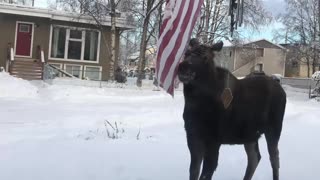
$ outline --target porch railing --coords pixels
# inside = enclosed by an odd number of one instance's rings
[[[45,59],[44,52],[40,45],[38,45],[37,48],[37,59],[39,60],[38,62],[42,68],[43,70],[42,71],[41,78],[44,79],[44,75],[45,63]]]
[[[6,72],[11,72],[11,65],[14,60],[14,51],[11,43],[8,43],[7,48],[7,53],[6,68]]]
[[[44,63],[44,68],[43,72],[44,74],[44,78],[42,79],[46,80],[49,79],[53,79],[58,76],[57,75],[55,71],[57,71],[63,75],[67,77],[74,78],[78,78],[69,73],[64,70],[63,70],[48,63]]]

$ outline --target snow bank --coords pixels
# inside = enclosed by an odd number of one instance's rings
[[[316,71],[312,76],[312,79],[315,80],[315,81],[320,80],[320,71]]]
[[[10,74],[4,72],[0,72],[0,97],[25,97],[29,98],[32,97],[36,97],[38,93],[38,88],[27,81],[22,79],[13,77],[9,75]]]

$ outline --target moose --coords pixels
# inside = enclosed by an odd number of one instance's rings
[[[248,159],[244,180],[251,180],[261,158],[258,141],[263,133],[266,139],[271,164],[273,172],[273,180],[279,180],[279,170],[280,166],[278,145],[282,129],[282,126],[286,103],[286,93],[278,82],[266,75],[249,76],[243,79],[239,80],[231,73],[227,70],[223,68],[215,66],[214,59],[214,51],[219,51],[223,48],[223,43],[219,42],[211,46],[204,45],[193,39],[191,39],[189,48],[186,52],[183,61],[179,64],[178,71],[178,78],[184,85],[183,91],[185,100],[183,116],[188,146],[191,158],[189,173],[190,180],[198,180],[200,175],[200,180],[211,180],[214,172],[218,165],[218,159],[220,146],[225,144],[234,145],[236,144],[243,145]],[[200,174],[200,167],[203,162],[201,174]]]

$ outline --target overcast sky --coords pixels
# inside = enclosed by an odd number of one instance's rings
[[[278,13],[283,13],[281,12],[285,11],[285,4],[284,0],[263,0],[266,8],[269,12],[271,12],[274,16],[280,14]]]

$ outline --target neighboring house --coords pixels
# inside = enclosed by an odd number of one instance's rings
[[[97,28],[96,23],[91,17],[74,13],[30,7],[5,4],[0,4],[0,66],[5,67],[12,75],[30,80],[43,78],[44,64],[49,64],[65,72],[60,74],[71,75],[82,79],[101,80],[105,80],[109,79],[111,39],[111,22],[110,17],[106,17],[101,23],[103,28]],[[116,34],[116,59],[118,59],[119,47],[119,33],[124,30],[134,28],[131,24],[127,22],[125,17],[118,16],[116,20],[117,31]]]
[[[283,76],[285,71],[286,49],[279,45],[273,43],[267,40],[263,39],[245,44],[241,46],[228,46],[223,48],[221,52],[217,54],[216,62],[218,66],[224,67],[230,70],[235,76],[240,77],[245,76],[254,71],[264,71],[267,75],[275,74],[279,74]]]
[[[311,77],[313,73],[313,61],[314,55],[310,49],[311,48],[304,45],[298,44],[280,44],[284,47],[287,48],[286,67],[285,74],[286,77],[300,77],[302,78]],[[319,63],[315,63],[315,71],[319,71]],[[316,56],[317,60],[318,59],[320,58]],[[309,68],[308,65],[308,60],[309,62]],[[309,71],[309,76],[308,74]]]
[[[153,71],[154,74],[155,70],[155,64],[156,48],[152,47],[147,47],[147,50],[145,52],[146,60],[145,69],[149,71]],[[129,56],[125,64],[128,69],[133,70],[137,70],[139,61],[140,51],[137,51]]]

